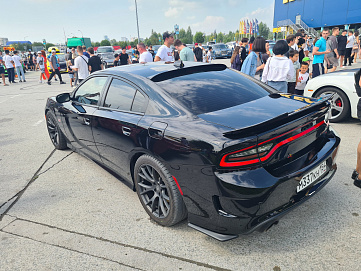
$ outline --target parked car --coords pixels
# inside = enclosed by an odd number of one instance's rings
[[[215,58],[222,58],[226,57],[227,58],[231,58],[232,54],[232,51],[227,45],[220,43],[216,44],[215,43],[212,47],[213,51],[213,54]]]
[[[225,44],[229,47],[228,48],[232,50],[232,53],[234,49],[237,45],[238,46],[237,42],[229,42]]]
[[[335,161],[340,139],[328,124],[329,98],[316,99],[279,93],[253,78],[219,64],[185,62],[181,65],[156,62],[122,66],[96,72],[87,77],[72,93],[64,93],[48,99],[45,107],[46,123],[50,138],[56,149],[70,148],[92,159],[118,176],[137,192],[140,202],[151,219],[163,226],[171,226],[187,218],[189,226],[222,241],[234,238],[240,233],[245,234],[255,231],[264,231],[279,221],[281,217],[317,194],[331,179],[337,168]]]
[[[111,46],[101,46],[97,48],[97,50],[96,54],[100,57],[105,68],[113,67],[114,65],[114,53],[115,55],[114,48]]]
[[[348,70],[342,70],[335,72],[319,76],[310,80],[305,87],[304,96],[316,98],[320,97],[324,97],[326,95],[333,95],[332,104],[331,102],[332,110],[332,116],[330,119],[331,122],[341,122],[350,117],[357,118],[357,105],[360,98],[356,93],[355,84],[355,80],[354,75],[360,69],[352,69]]]
[[[57,59],[58,57],[58,62],[60,66],[60,70],[59,68],[60,73],[66,73],[68,72],[67,67],[65,56],[65,54],[63,53],[56,53]],[[49,62],[49,58],[47,58],[47,67],[50,73],[51,73],[52,70]]]

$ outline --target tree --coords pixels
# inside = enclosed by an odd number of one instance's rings
[[[259,36],[261,36],[265,38],[266,39],[268,39],[270,31],[269,27],[265,24],[265,23],[261,22],[259,24]]]
[[[216,42],[222,43],[220,42],[224,42],[224,36],[222,32],[221,31],[218,35],[217,39],[219,40]]]
[[[149,38],[150,44],[151,45],[156,45],[160,43],[159,40],[159,38],[161,35],[157,33],[152,30],[151,35]]]
[[[183,43],[189,44],[193,43],[193,36],[192,31],[189,25],[186,32],[185,38],[183,39],[182,40]]]
[[[205,40],[202,32],[197,32],[194,36],[194,42],[197,43],[203,43],[204,41]]]
[[[100,46],[100,42],[95,42],[94,46],[97,47],[99,47]]]
[[[112,39],[111,41],[110,39],[110,43],[112,46],[116,46],[120,44],[114,39]]]
[[[100,43],[100,46],[111,46],[111,45],[110,41],[106,40],[102,40]]]
[[[182,27],[179,32],[178,38],[183,42],[185,43],[184,40],[186,37],[186,32]]]
[[[47,51],[50,47],[54,47],[55,45],[51,43],[47,43],[46,46]]]
[[[41,42],[34,42],[33,41],[32,46],[43,46],[43,43]]]

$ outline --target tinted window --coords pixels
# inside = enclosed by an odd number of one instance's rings
[[[134,99],[131,111],[137,112],[144,113],[146,108],[146,99],[141,92],[137,91],[137,92]]]
[[[156,83],[159,85],[169,93],[170,95],[181,103],[193,113],[197,115],[216,111],[242,104],[261,98],[270,94],[269,92],[259,85],[246,77],[235,71],[228,69],[220,71],[216,71],[196,73],[173,78]]]
[[[108,91],[105,101],[104,107],[107,107],[119,110],[130,111],[133,101],[134,96],[136,92],[136,89],[130,85],[122,81],[117,79],[113,79]]]
[[[75,95],[75,100],[81,103],[95,105],[97,105],[100,95],[107,80],[107,77],[95,77],[86,81],[83,85],[79,87]]]

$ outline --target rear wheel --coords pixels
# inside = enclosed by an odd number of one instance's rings
[[[57,123],[55,117],[48,111],[46,114],[46,122],[49,135],[51,140],[53,144],[56,149],[61,150],[67,149],[67,145],[65,136],[60,129],[60,128]]]
[[[135,184],[137,193],[142,205],[150,217],[159,224],[163,226],[171,226],[185,219],[187,213],[186,208],[181,195],[173,178],[165,166],[160,161],[149,155],[143,155],[136,161],[134,172]]]
[[[318,97],[322,97],[330,95],[334,95],[332,100],[331,101],[331,115],[330,122],[340,122],[344,120],[349,117],[350,117],[351,108],[350,107],[350,103],[345,93],[342,91],[336,88],[331,87],[327,87],[319,91],[315,96]]]

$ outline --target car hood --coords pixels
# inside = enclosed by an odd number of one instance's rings
[[[287,94],[271,94],[271,95],[243,104],[229,108],[217,111],[199,115],[200,118],[206,121],[216,124],[228,127],[235,130],[253,126],[284,116],[286,119],[288,115],[309,107],[317,101],[316,99]]]

